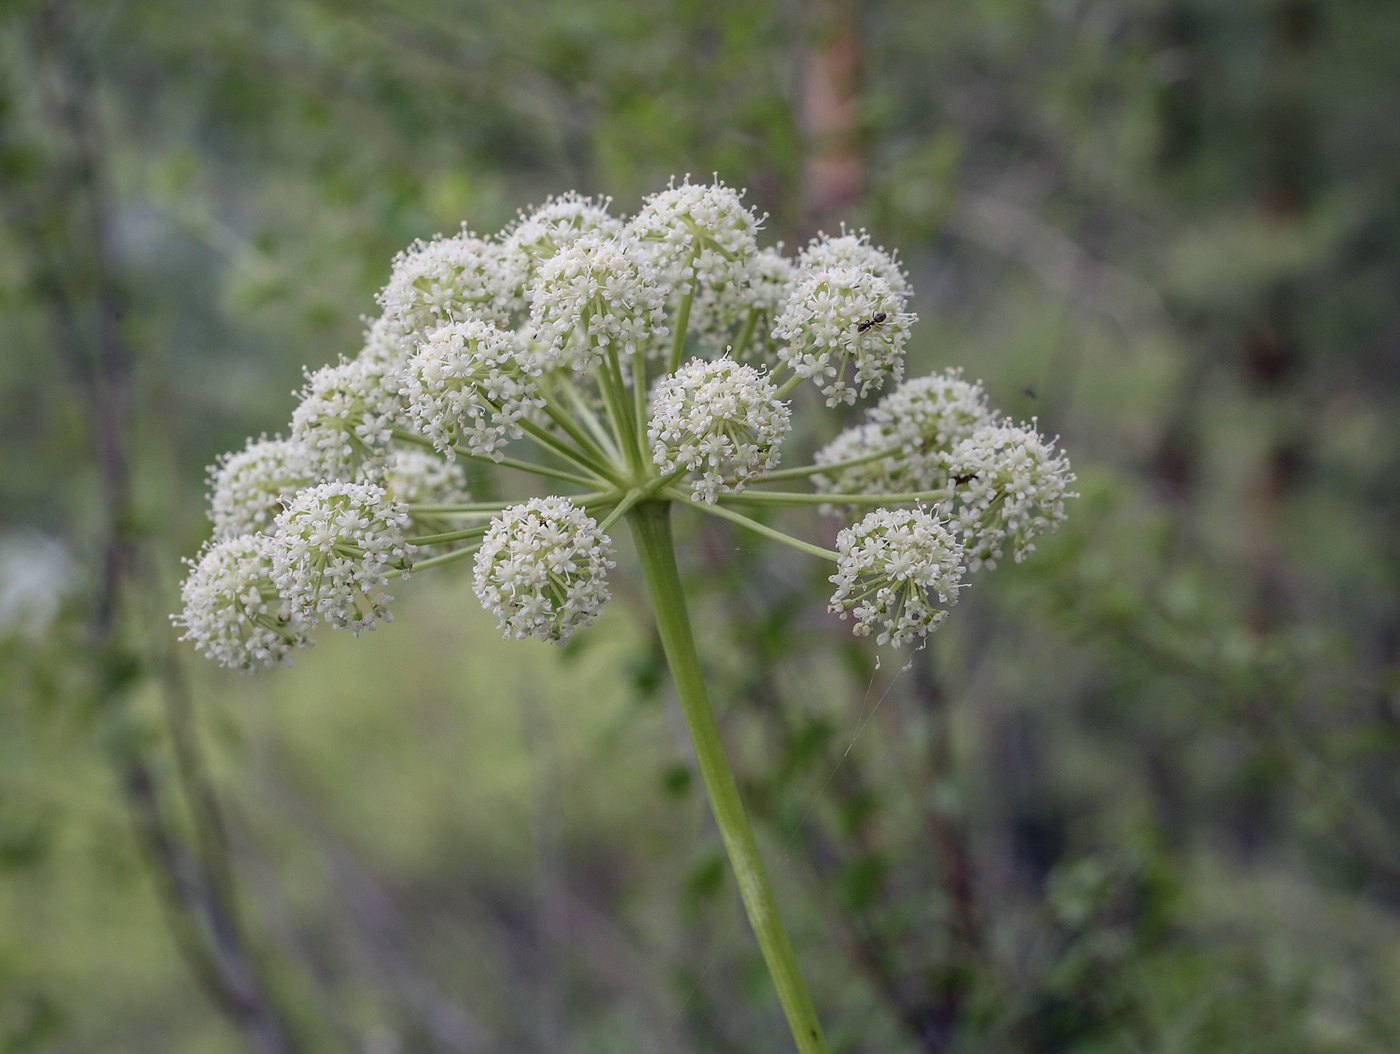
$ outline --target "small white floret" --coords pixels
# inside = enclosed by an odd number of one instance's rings
[[[742,193],[719,182],[693,185],[687,180],[648,197],[626,229],[658,271],[658,280],[676,299],[694,291],[688,330],[704,335],[723,331],[741,321],[748,310],[752,260],[757,254],[756,235],[763,221],[742,203]]]
[[[814,456],[816,464],[834,464],[888,451],[887,456],[812,477],[817,492],[861,494],[886,493],[913,493],[943,488],[949,484],[949,459],[953,446],[994,420],[981,384],[963,380],[959,369],[908,381],[879,401],[868,413],[866,422],[844,431]]]
[[[832,267],[856,268],[876,275],[884,279],[896,296],[907,298],[910,293],[907,275],[900,265],[896,255],[870,243],[867,233],[861,230],[853,234],[847,232],[843,223],[840,236],[832,237],[820,232],[799,255],[797,263],[799,268],[811,272]]]
[[[472,319],[438,328],[426,340],[404,369],[403,389],[413,426],[450,460],[457,445],[464,445],[471,454],[500,459],[508,440],[522,436],[521,421],[544,402],[533,379],[541,372],[537,355],[531,353],[515,333],[501,330],[484,320]]]
[[[390,362],[373,358],[358,358],[309,373],[298,407],[294,410],[291,427],[292,441],[303,447],[319,479],[375,479],[383,473],[394,429],[406,426],[407,421],[400,374]]]
[[[970,569],[994,568],[1008,545],[1016,562],[1021,562],[1035,547],[1032,541],[1038,535],[1056,530],[1065,518],[1064,499],[1077,496],[1067,488],[1076,479],[1065,456],[1056,450],[1053,442],[1040,437],[1033,421],[1030,426],[990,425],[979,429],[952,449],[948,469],[956,481],[953,525],[968,553]]]
[[[507,327],[513,314],[523,307],[516,296],[519,276],[502,245],[476,237],[464,228],[458,235],[416,242],[396,257],[389,281],[378,296],[389,335],[411,347],[438,327],[472,317],[481,317]]]
[[[644,254],[623,237],[607,237],[596,231],[586,233],[565,246],[541,265],[532,294],[530,324],[536,338],[544,350],[545,368],[570,368],[581,374],[597,366],[614,350],[621,360],[637,353],[659,353],[667,334],[664,291],[658,286],[656,272]]]

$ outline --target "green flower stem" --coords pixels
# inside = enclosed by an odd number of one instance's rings
[[[612,509],[598,526],[599,532],[605,532],[619,519],[632,508],[635,504],[646,496],[641,489],[633,489]]]
[[[582,421],[593,441],[585,448],[594,455],[610,463],[619,464],[622,458],[607,430],[598,419],[582,394],[566,375],[559,378],[559,385],[565,396]],[[546,411],[557,423],[572,422],[565,410],[556,405],[555,399],[542,386],[541,390],[546,401]]]
[[[520,500],[474,503],[408,503],[408,513],[442,516],[491,516],[515,505],[520,504]],[[619,490],[597,491],[567,496],[574,504],[583,506],[619,500],[624,493]]]
[[[941,501],[952,497],[952,491],[945,489],[898,494],[853,494],[833,492],[820,494],[776,491],[746,491],[736,494],[720,494],[717,500],[722,503],[787,506],[831,504],[836,505],[890,505],[929,501]]]
[[[673,342],[668,362],[668,372],[674,374],[680,365],[686,339],[695,292],[696,280],[692,274],[691,285],[691,290],[682,298],[676,315]]]
[[[484,525],[451,532],[445,532],[437,534],[412,537],[408,539],[409,543],[419,546],[445,544],[457,541],[479,538],[489,530],[489,525]]]
[[[649,469],[650,463],[643,450],[642,440],[645,436],[645,425],[638,433],[635,412],[635,404],[629,408],[622,368],[615,344],[609,346],[607,364],[617,405],[618,425],[622,430],[618,437],[620,443],[624,445],[630,467],[635,475],[639,476]],[[634,355],[639,358],[642,352],[638,350]]]
[[[741,801],[708,694],[694,642],[676,562],[670,520],[670,502],[646,500],[634,506],[627,515],[653,605],[658,630],[688,726],[699,770],[752,926],[769,969],[800,1054],[828,1054],[825,1040],[801,975]]]
[[[840,471],[899,454],[903,451],[903,446],[895,446],[869,454],[841,461],[824,464],[815,464],[785,469],[775,470],[754,481],[755,485],[764,483],[809,477],[816,474]]]
[[[730,350],[731,357],[736,361],[740,361],[746,352],[756,330],[757,324],[762,313],[758,308],[752,308],[749,313],[742,328]]]
[[[792,537],[776,529],[717,504],[713,505],[693,500],[687,495],[673,488],[668,488],[663,493],[674,500],[680,501],[700,511],[723,518],[803,552],[834,562],[839,559],[839,554],[835,552]]]
[[[614,380],[613,373],[605,363],[596,373],[600,391],[603,395],[605,408],[619,446],[624,453],[628,472],[635,475],[637,471],[637,460],[636,445],[631,426],[631,408],[627,405]]]
[[[785,399],[794,390],[800,385],[805,378],[795,373],[791,377],[780,385],[777,390],[776,396],[780,399]]]
[[[533,474],[559,479],[592,488],[600,483],[617,483],[618,481],[604,476],[597,472],[592,464],[583,461],[567,447],[556,442],[550,442],[546,447],[591,473],[586,477],[548,466],[511,458],[497,459],[473,453],[466,448],[454,447],[454,451],[458,456],[484,464],[513,468]],[[431,450],[436,449],[432,441],[415,433],[402,429],[394,429],[392,433],[394,439]],[[526,423],[522,421],[522,427],[526,427]]]
[[[616,466],[597,446],[589,436],[579,428],[570,415],[558,408],[546,394],[545,410],[549,417],[578,445],[579,449],[570,447],[529,420],[521,420],[518,425],[538,444],[553,451],[607,481],[617,484],[621,483]]]
[[[647,423],[647,393],[645,358],[640,348],[632,354],[632,367],[635,422],[639,443],[645,455],[646,451]]]
[[[480,547],[478,544],[435,556],[425,560],[414,562],[407,573],[411,573],[450,563],[474,555]],[[401,569],[391,569],[384,572],[386,578],[394,578],[403,576],[406,572]]]
[[[574,483],[578,485],[592,487],[601,482],[608,482],[595,475],[586,477],[541,464],[503,457],[499,460],[469,454],[468,456],[483,463],[501,466]]]

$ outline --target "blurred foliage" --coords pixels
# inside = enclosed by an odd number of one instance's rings
[[[0,5],[0,637],[0,1051],[349,1051],[752,1052],[785,1049],[785,1032],[707,815],[643,604],[624,584],[602,624],[564,649],[500,642],[460,576],[414,578],[394,626],[355,642],[330,633],[291,670],[248,680],[221,674],[176,646],[166,622],[180,565],[204,537],[202,467],[248,434],[285,428],[300,370],[351,352],[395,250],[462,221],[488,232],[551,192],[612,193],[623,212],[673,174],[718,172],[769,214],[768,237],[791,245],[845,218],[903,254],[921,313],[910,373],[962,364],[1005,410],[1059,432],[1082,478],[1068,526],[1028,562],[976,583],[929,648],[901,669],[826,615],[820,568],[712,523],[680,528],[722,720],[818,1005],[837,1051],[1364,1052],[1400,1047],[1400,195],[1400,9],[1374,0],[972,0],[655,0],[138,0],[38,3]],[[853,202],[824,201],[813,169],[827,148],[812,109],[825,55],[854,48]],[[804,455],[843,424],[831,414],[828,433],[794,436],[789,457]]]

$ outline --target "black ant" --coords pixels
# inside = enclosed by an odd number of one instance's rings
[[[857,327],[857,331],[862,333],[873,328],[878,328],[889,318],[885,312],[878,312],[869,319],[859,323]]]
[[[955,475],[953,478],[954,485],[957,486],[965,485],[972,480],[977,478],[978,473],[974,472],[963,475]]]

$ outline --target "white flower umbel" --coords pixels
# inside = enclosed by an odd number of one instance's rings
[[[687,180],[648,197],[637,215],[628,223],[628,232],[654,260],[660,282],[677,296],[696,295],[687,322],[698,333],[716,332],[740,320],[748,306],[746,294],[751,277],[750,262],[757,254],[756,235],[762,221],[742,203],[742,193],[722,184],[692,184]]]
[[[799,282],[774,326],[773,335],[787,344],[777,354],[800,377],[813,379],[827,398],[828,407],[850,402],[890,380],[899,381],[903,371],[904,348],[914,316],[902,310],[903,302],[882,278],[864,269],[841,267],[813,271]]]
[[[378,297],[390,335],[410,347],[437,327],[475,316],[483,317],[506,327],[522,306],[516,293],[519,277],[517,269],[511,266],[503,246],[474,236],[464,228],[457,236],[416,242],[396,257],[389,281]]]
[[[1031,540],[1044,532],[1056,530],[1065,517],[1063,499],[1077,496],[1066,489],[1075,479],[1066,458],[1036,431],[1033,421],[1031,426],[994,425],[981,428],[954,448],[950,457],[950,471],[958,482],[953,526],[963,539],[971,570],[994,567],[1008,545],[1016,562],[1020,562],[1035,548]]]
[[[817,464],[835,464],[890,450],[889,456],[811,477],[815,488],[822,493],[916,493],[944,487],[949,483],[949,459],[953,446],[994,420],[981,384],[963,380],[959,369],[908,381],[879,401],[868,413],[866,423],[845,430],[813,457]]]
[[[854,634],[863,637],[878,628],[877,643],[900,647],[926,635],[947,617],[947,608],[957,601],[963,569],[961,546],[945,526],[922,509],[877,510],[837,535],[838,572],[829,579],[837,587],[828,607],[843,619],[854,615]]]
[[[621,357],[658,347],[667,334],[664,296],[653,264],[626,239],[588,232],[564,247],[541,265],[532,294],[530,325],[543,348],[546,369],[568,367],[578,373],[585,373],[603,362],[611,348]]]
[[[396,452],[394,460],[384,476],[383,484],[388,501],[405,504],[426,503],[465,503],[471,500],[464,471],[460,465],[449,461],[426,450],[416,449],[402,449]]]
[[[404,370],[404,391],[412,424],[451,460],[455,455],[454,446],[462,444],[474,455],[499,459],[508,440],[522,436],[520,422],[532,408],[543,404],[533,379],[541,372],[535,358],[513,332],[504,331],[481,319],[471,319],[434,330]]]
[[[551,257],[561,248],[572,243],[584,234],[594,231],[607,238],[619,232],[623,222],[607,213],[610,199],[604,198],[596,202],[591,198],[571,192],[550,199],[529,214],[521,213],[519,221],[502,234],[502,241],[509,249],[526,257],[536,266]]]
[[[328,479],[372,479],[382,475],[394,429],[406,424],[404,401],[398,390],[403,386],[399,374],[389,362],[373,358],[359,358],[310,373],[291,421],[291,439],[303,447],[318,477]]]
[[[370,321],[364,335],[364,343],[356,358],[371,363],[381,365],[388,373],[401,367],[414,349],[414,345],[409,341],[395,335],[389,322],[383,316]]]
[[[692,481],[693,498],[713,504],[720,493],[739,492],[748,480],[758,478],[778,465],[781,444],[790,427],[790,407],[776,396],[776,388],[762,371],[726,358],[710,362],[696,358],[659,382],[654,392],[648,432],[654,463],[667,475],[681,468],[696,474]]]
[[[512,506],[493,519],[475,559],[474,589],[485,609],[498,617],[504,636],[519,639],[529,636],[564,644],[578,627],[590,625],[610,596],[605,573],[614,566],[611,541],[586,512],[563,497],[547,497]]]
[[[742,203],[742,193],[720,183],[692,184],[686,181],[649,196],[636,216],[628,223],[628,232],[655,258],[666,280],[683,293],[691,281],[717,286],[746,284],[746,262],[757,252],[756,235],[762,221]]]
[[[192,642],[201,653],[220,664],[247,673],[278,664],[290,665],[290,651],[311,645],[311,624],[296,613],[280,596],[272,580],[272,538],[258,533],[222,539],[208,546],[197,561],[186,561],[192,569],[181,587],[183,611],[171,620],[185,631],[179,639]]]
[[[750,257],[747,300],[750,309],[759,313],[770,328],[784,308],[800,274],[793,262],[782,254],[781,242],[777,247],[766,248]]]
[[[907,298],[910,293],[907,276],[899,264],[896,255],[870,243],[867,233],[863,230],[853,234],[847,233],[843,224],[841,235],[834,238],[820,232],[799,255],[797,265],[808,272],[833,267],[843,267],[864,270],[883,278],[898,297]]]
[[[425,449],[399,449],[383,480],[388,501],[408,505],[411,521],[410,536],[432,535],[449,531],[454,525],[452,518],[434,511],[412,508],[418,505],[459,505],[471,502],[465,472],[460,463],[452,462]]]
[[[336,628],[350,628],[357,634],[393,617],[387,607],[393,598],[381,591],[390,569],[406,574],[415,548],[404,539],[410,520],[404,505],[389,500],[382,486],[335,481],[304,490],[277,519],[272,551],[273,578],[280,593],[304,619],[317,615]]]
[[[264,438],[255,441],[249,438],[243,451],[223,455],[210,470],[211,487],[209,517],[213,521],[215,538],[224,538],[269,530],[278,512],[291,497],[314,482],[313,471],[303,446],[280,438]]]

